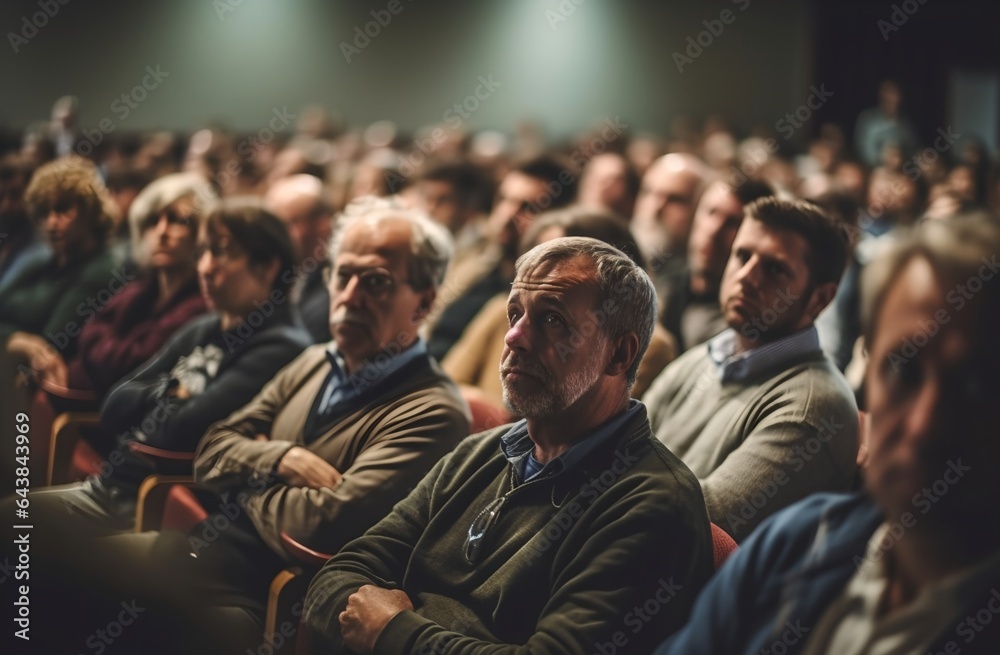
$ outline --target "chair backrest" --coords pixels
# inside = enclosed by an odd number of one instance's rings
[[[733,538],[721,528],[712,522],[711,527],[713,546],[714,561],[715,569],[718,570],[733,552],[739,547]]]
[[[496,405],[485,397],[478,389],[462,386],[461,394],[469,406],[472,417],[469,433],[474,434],[511,422],[511,418],[505,409]]]
[[[82,479],[99,472],[99,467],[104,458],[88,443],[87,437],[90,433],[99,429],[99,415],[95,413],[83,413],[71,412],[60,414],[53,419],[48,419],[48,430],[41,426],[37,434],[46,436],[44,447],[38,449],[40,457],[47,461],[47,484],[52,485],[62,484]],[[35,421],[36,414],[32,413],[33,427],[43,424],[44,420]],[[49,406],[45,403],[36,406]]]

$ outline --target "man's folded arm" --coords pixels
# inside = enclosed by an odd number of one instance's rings
[[[210,426],[198,445],[194,462],[195,477],[197,481],[219,492],[245,487],[260,478],[262,486],[271,474],[273,466],[295,443],[280,441],[258,441],[254,438],[259,434],[269,435],[275,417],[288,399],[296,379],[302,378],[297,358],[276,374],[249,403],[238,409],[224,419]]]
[[[685,512],[686,520],[666,517],[663,507],[672,501],[648,486],[651,481],[609,510],[599,521],[583,526],[591,537],[572,552],[556,571],[538,570],[538,576],[549,576],[554,586],[531,637],[523,644],[496,644],[454,632],[419,614],[420,609],[398,613],[380,634],[374,652],[378,655],[430,652],[444,655],[558,653],[593,652],[598,643],[614,644],[616,639],[629,643],[628,652],[647,652],[685,622],[695,597],[711,571],[710,552],[704,537],[690,527],[690,512]],[[347,603],[347,597],[362,584],[381,584],[365,577],[338,556],[315,578],[310,596],[318,596],[321,590],[337,589],[336,600],[319,613],[313,604],[310,625],[324,625],[323,633],[339,647],[342,643],[337,616]],[[642,609],[648,601],[658,603],[655,620],[643,621]]]
[[[273,548],[280,550],[282,531],[309,548],[333,554],[348,541],[359,536],[376,521],[388,514],[394,504],[419,483],[422,477],[468,433],[468,421],[457,406],[432,401],[425,404],[415,404],[404,413],[390,411],[384,423],[373,428],[376,441],[357,456],[349,469],[340,472],[343,480],[334,488],[296,487],[279,482],[247,500],[247,511],[261,537]]]
[[[338,616],[346,607],[348,597],[364,585],[375,585],[388,588],[400,585],[414,546],[425,530],[430,517],[432,493],[436,483],[444,475],[449,475],[448,466],[455,454],[451,454],[440,460],[408,496],[394,507],[390,513],[361,537],[349,543],[316,574],[311,583],[307,594],[303,618],[320,641],[335,645],[331,652],[344,652]]]

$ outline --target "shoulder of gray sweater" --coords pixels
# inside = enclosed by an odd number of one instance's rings
[[[797,359],[786,367],[773,373],[759,382],[761,394],[799,389],[805,384],[809,385],[812,392],[823,396],[842,397],[854,403],[854,395],[845,377],[822,352],[818,351]]]

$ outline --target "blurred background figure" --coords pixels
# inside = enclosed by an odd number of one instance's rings
[[[36,229],[25,203],[24,194],[34,169],[30,162],[21,156],[11,154],[0,159],[0,233],[7,236],[0,241],[0,289],[10,280],[17,277],[25,265],[37,258],[44,257],[49,248]]]
[[[333,224],[333,212],[330,203],[330,192],[317,177],[307,174],[296,174],[279,180],[273,183],[264,198],[264,205],[284,222],[295,246],[296,256],[295,266],[290,271],[282,271],[282,275],[294,280],[293,293],[297,296],[300,315],[315,344],[329,341],[329,294],[323,276]]]
[[[896,156],[908,157],[916,151],[918,142],[915,129],[902,112],[903,94],[899,84],[893,80],[885,80],[880,83],[878,91],[878,105],[860,112],[856,122],[854,133],[856,151],[867,166],[874,167],[885,164],[888,151],[892,150],[896,152]]]
[[[605,153],[594,156],[587,162],[580,177],[578,197],[578,204],[589,209],[609,211],[626,220],[631,219],[639,185],[639,178],[634,169],[623,155],[615,153]]]

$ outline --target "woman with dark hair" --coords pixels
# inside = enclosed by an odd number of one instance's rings
[[[507,292],[496,296],[487,302],[467,327],[442,362],[442,367],[456,383],[466,386],[466,393],[476,393],[468,388],[474,387],[485,400],[498,407],[502,406],[502,387],[498,370],[504,346],[504,337],[509,327],[507,316]],[[519,246],[522,254],[539,244],[558,237],[575,236],[595,238],[616,247],[640,265],[644,264],[638,246],[625,221],[613,215],[577,207],[544,214],[534,221],[525,233]],[[649,346],[641,361],[636,381],[631,391],[633,397],[640,398],[655,377],[677,354],[676,340],[667,330],[657,323]]]
[[[142,450],[193,451],[208,426],[249,402],[268,380],[312,342],[300,323],[288,293],[289,277],[282,274],[293,266],[293,246],[283,223],[256,203],[236,198],[224,200],[206,216],[199,240],[198,278],[205,300],[214,311],[192,321],[178,331],[155,357],[109,393],[101,409],[101,427],[118,438],[119,447],[107,458],[112,465],[102,476],[93,476],[83,483],[34,492],[33,508],[38,512],[42,504],[71,509],[102,531],[127,530],[133,523],[137,490],[143,479],[157,469],[150,459],[134,454],[133,441]]]

